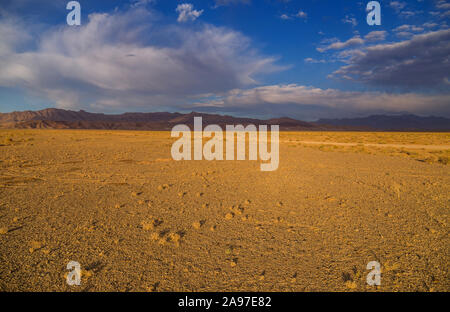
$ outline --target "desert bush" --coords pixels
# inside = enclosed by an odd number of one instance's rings
[[[13,137],[7,136],[5,137],[4,137],[1,145],[5,146],[12,145],[14,142],[12,138]]]
[[[442,164],[447,165],[449,161],[449,157],[443,156],[442,156],[438,158],[438,162]]]

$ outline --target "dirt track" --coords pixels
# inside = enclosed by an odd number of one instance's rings
[[[367,144],[362,144],[363,146],[376,147],[382,147],[380,148],[389,147],[397,148],[418,149],[441,150],[446,150],[450,149],[450,145],[429,145],[407,144],[377,144],[365,143]],[[328,142],[322,141],[324,142],[310,141],[297,141],[298,143],[305,144],[325,145],[346,146],[357,146],[360,144],[356,143],[346,143],[332,142]],[[292,142],[290,141],[285,141],[288,142]]]
[[[168,132],[98,131],[37,131],[3,131],[2,135],[12,134],[11,144],[0,146],[0,290],[13,291],[107,291],[375,291],[450,291],[449,272],[449,250],[450,166],[437,163],[427,163],[408,158],[337,151],[325,151],[288,142],[281,143],[279,170],[261,173],[258,161],[173,161],[170,156],[171,138]],[[79,261],[83,270],[82,286],[68,286],[65,280],[66,266],[70,260]],[[382,268],[381,287],[366,285],[367,262],[380,261]],[[292,138],[297,135],[281,133]]]

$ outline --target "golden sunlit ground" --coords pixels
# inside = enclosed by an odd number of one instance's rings
[[[7,291],[372,291],[449,291],[449,248],[450,169],[449,164],[450,133],[289,132],[280,134],[280,168],[273,172],[261,172],[259,161],[172,161],[170,150],[175,139],[167,132],[68,130],[0,130],[0,290]],[[65,278],[69,261],[78,261],[83,269],[81,286],[68,286]],[[379,261],[382,269],[381,286],[366,285],[367,265],[371,261]]]

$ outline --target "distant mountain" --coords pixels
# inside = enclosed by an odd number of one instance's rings
[[[315,123],[321,125],[344,126],[347,127],[368,128],[376,130],[389,131],[450,131],[450,119],[442,117],[422,117],[409,114],[403,115],[373,115],[368,117],[358,118],[332,119],[320,119]]]
[[[414,115],[377,115],[361,118],[331,119],[321,119],[316,122],[306,122],[286,117],[265,120],[235,117],[226,115],[211,114],[192,112],[187,114],[162,112],[146,113],[132,113],[114,114],[92,113],[81,110],[75,111],[52,108],[42,110],[5,113],[0,113],[0,128],[18,128],[25,129],[29,128],[52,129],[106,129],[129,130],[171,130],[176,124],[185,124],[193,127],[194,117],[202,117],[203,125],[216,124],[222,127],[226,125],[248,124],[261,125],[280,125],[280,130],[289,131],[337,131],[341,130],[394,131],[450,131],[450,119],[441,117],[422,117]]]
[[[109,115],[101,113],[92,113],[81,110],[79,111],[64,110],[64,109],[49,108],[37,111],[29,111],[6,113],[0,113],[0,124],[11,122],[15,123],[19,122],[36,121],[61,121],[74,122],[78,121],[113,122],[144,122],[165,121],[184,115],[179,113],[165,113],[167,112],[159,113],[160,112],[152,113],[126,113],[118,115]]]
[[[243,125],[253,124],[256,125],[280,125],[280,130],[308,130],[312,131],[327,130],[336,130],[343,129],[340,127],[314,124],[285,117],[281,118],[265,120],[210,114],[192,112],[187,114],[162,112],[150,113],[128,113],[113,115],[98,113],[92,113],[81,110],[79,111],[73,111],[61,109],[50,108],[38,111],[30,111],[6,113],[0,113],[0,128],[19,128],[24,129],[28,128],[51,129],[112,129],[135,130],[171,130],[176,124],[185,124],[193,127],[194,117],[202,117],[203,125],[216,124],[221,126],[242,124]]]

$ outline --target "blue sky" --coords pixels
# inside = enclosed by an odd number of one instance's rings
[[[327,0],[208,0],[189,1],[161,0],[119,1],[111,0],[91,1],[81,0],[81,26],[67,26],[66,21],[66,0],[2,0],[0,6],[0,112],[51,107],[112,113],[131,111],[200,111],[258,117],[272,117],[289,116],[305,120],[313,120],[319,118],[364,116],[377,113],[410,113],[450,117],[450,31],[448,27],[450,2],[445,0],[418,0],[400,1],[380,0],[382,25],[369,26],[366,21],[366,6],[369,1]]]

